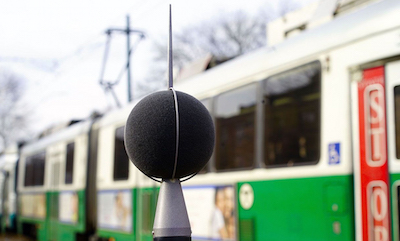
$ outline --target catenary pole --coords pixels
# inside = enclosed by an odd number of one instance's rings
[[[127,22],[126,34],[127,38],[127,80],[128,98],[128,102],[131,102],[133,97],[132,97],[131,78],[130,59],[131,52],[130,49],[130,18],[128,14],[126,18]]]
[[[101,74],[100,80],[100,84],[103,85],[107,84],[107,87],[111,88],[119,82],[121,76],[122,76],[123,72],[121,72],[118,78],[115,82],[111,82],[105,83],[107,81],[103,80],[105,68],[105,64],[106,62],[109,44],[112,33],[116,32],[125,34],[127,39],[127,61],[125,66],[124,67],[124,71],[128,72],[127,73],[127,97],[128,103],[132,101],[133,99],[132,89],[131,64],[130,58],[132,54],[133,50],[130,43],[130,34],[134,33],[139,35],[139,37],[140,37],[138,41],[145,38],[145,36],[144,32],[136,29],[131,29],[130,26],[130,17],[128,14],[126,17],[126,28],[110,28],[106,30],[106,34],[109,36],[108,41],[106,47],[105,58],[103,61],[103,68]],[[136,46],[138,42],[133,46],[135,47]]]

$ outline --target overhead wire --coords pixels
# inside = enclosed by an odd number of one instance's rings
[[[98,38],[104,34],[104,31],[101,31],[94,34],[90,37],[89,37],[87,41],[80,45],[74,50],[71,53],[64,56],[60,58],[56,59],[58,67],[56,68],[58,69],[62,68],[63,65],[69,60],[80,56],[87,51],[88,51],[90,55],[96,50],[104,45],[104,43],[100,43],[98,42]],[[128,11],[132,11],[132,9],[141,8],[146,1],[145,2],[144,0],[139,2],[140,5],[136,4],[132,5],[129,9]],[[121,15],[118,15],[110,21],[112,25],[116,23],[121,17]],[[57,77],[58,76],[63,74],[57,73]],[[79,64],[77,63],[73,65],[77,66]],[[70,67],[70,69],[74,69],[74,67]],[[62,72],[69,72],[69,70],[65,71]]]
[[[97,41],[100,36],[103,36],[104,32],[103,30],[100,32],[98,32],[89,37],[87,41],[80,45],[73,51],[69,54],[65,56],[58,59],[57,62],[57,68],[52,69],[51,73],[55,71],[53,79],[56,81],[52,81],[46,85],[46,89],[49,89],[58,84],[57,81],[60,77],[76,69],[79,65],[79,61],[75,61],[72,65],[66,67],[66,63],[73,58],[77,58],[81,59],[93,55],[99,47],[104,46],[104,42],[100,43]],[[139,9],[143,7],[145,2],[144,0],[139,2],[139,5],[135,3],[132,7],[128,8],[130,13],[133,9]],[[110,21],[113,26],[117,21],[121,19],[121,15],[117,16]],[[146,9],[146,12],[150,10],[151,9]],[[81,56],[84,52],[85,56]],[[139,14],[143,14],[143,10],[142,12]],[[42,97],[46,99],[48,97]]]
[[[97,39],[105,33],[102,31],[94,34],[86,41],[69,54],[62,57],[57,60],[57,67],[52,69],[51,72],[55,72],[53,77],[48,78],[54,78],[55,81],[49,81],[49,83],[44,86],[46,89],[50,89],[60,83],[56,80],[61,77],[79,67],[79,61],[75,61],[67,67],[66,64],[70,62],[71,59],[76,58],[82,59],[92,55],[97,52],[99,48],[106,45],[107,43],[102,42],[100,43]],[[146,14],[151,11],[157,8],[156,5],[161,5],[162,0],[155,2],[146,1],[142,0],[144,1],[136,2],[130,7],[127,12],[134,16],[131,18],[136,24],[143,21],[142,17],[147,16]],[[126,72],[126,66],[119,72],[116,83],[119,83],[122,78]],[[110,21],[110,25],[113,25],[122,18],[120,14],[114,18]],[[138,41],[130,50],[130,58],[132,54],[136,49],[139,43]],[[37,101],[41,103],[49,97],[44,96]],[[115,91],[110,92],[113,96],[117,96],[116,95]],[[117,105],[121,106],[120,101],[115,98],[114,99],[118,101]],[[104,76],[104,72],[100,74]]]
[[[144,33],[140,32],[138,33],[140,34],[139,38],[135,43],[128,51],[128,57],[126,63],[120,72],[116,80],[112,81],[105,81],[104,79],[104,75],[108,58],[109,51],[110,47],[112,32],[112,30],[106,30],[107,38],[102,64],[101,72],[99,82],[100,85],[103,86],[105,92],[107,93],[107,91],[111,92],[111,93],[113,97],[116,102],[118,108],[122,107],[121,106],[120,102],[113,88],[113,87],[119,83],[123,75],[128,71],[131,59],[132,53],[134,51],[141,40],[144,39]],[[127,29],[126,28],[126,33],[128,36],[132,32],[136,32],[135,30]]]
[[[80,45],[70,54],[65,57],[62,58],[62,60],[65,60],[74,57],[82,52],[84,52],[85,49],[89,49],[90,47],[94,45],[98,45],[98,43],[93,44],[95,38],[97,41],[98,37],[103,36],[104,32],[105,31],[100,31],[90,37],[91,38],[84,43]],[[140,9],[143,5],[143,4],[148,2],[144,0],[143,0],[139,2],[140,5],[133,4],[129,9],[128,7],[128,12],[132,11],[134,9]],[[113,25],[120,21],[121,17],[122,16],[118,15],[110,21],[111,24],[109,25]],[[104,43],[100,44],[103,45]]]
[[[120,81],[127,70],[130,58],[132,57],[132,53],[134,53],[134,52],[142,39],[144,38],[142,34],[140,37],[134,44],[130,49],[128,53],[129,57],[129,59],[123,67],[119,73],[118,77],[116,78],[114,82],[106,82],[109,84],[113,85],[117,85]],[[101,71],[100,80],[99,79],[100,84],[104,84],[104,74],[108,56],[110,41],[108,41],[112,38],[110,36],[107,40],[107,41],[104,54],[103,63]]]
[[[129,66],[129,62],[131,59],[132,54],[136,49],[139,43],[144,37],[142,34],[140,37],[129,50],[128,55],[128,60],[119,73],[117,77],[113,82],[109,81],[105,81],[104,77],[105,73],[110,50],[111,40],[111,32],[107,32],[107,40],[106,40],[101,69],[100,73],[99,84],[103,87],[105,92],[110,92],[115,100],[118,107],[122,107],[121,106],[120,102],[113,88],[113,87],[119,83],[126,72]],[[153,9],[152,7],[146,9],[148,1],[141,1],[139,6],[132,6],[127,12],[131,12],[133,8],[138,9],[144,8],[138,13],[134,14],[134,19],[138,19],[144,14]],[[159,4],[161,2],[160,0],[155,4]]]
[[[107,33],[107,38],[105,46],[105,50],[104,52],[102,64],[100,76],[99,81],[100,85],[103,85],[104,83],[104,78],[105,68],[108,58],[109,49],[110,47],[111,33]]]
[[[87,49],[88,49],[92,50],[89,52],[93,52],[93,51],[98,49],[98,47],[104,46],[104,43],[101,44],[97,43],[92,43],[95,41],[92,39],[98,39],[98,37],[104,34],[104,31],[102,31],[97,33],[87,41],[83,44],[81,45],[74,51],[71,54],[64,57],[59,61],[59,66],[63,65],[60,62],[65,62],[70,59],[79,55]],[[132,14],[133,16],[132,20],[137,21],[135,20],[140,20],[142,16],[149,12],[154,10],[154,6],[157,5],[163,1],[159,0],[151,5],[149,5],[150,1],[147,1],[143,0],[129,8],[127,12]],[[121,16],[119,15],[109,22],[113,22],[109,25],[112,25],[116,23],[116,22],[120,20]],[[131,13],[132,10],[136,10],[135,13]],[[96,48],[92,48],[95,44]]]

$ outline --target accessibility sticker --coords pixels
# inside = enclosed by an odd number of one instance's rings
[[[328,145],[328,149],[329,165],[335,165],[340,164],[341,159],[340,154],[340,143],[331,143]]]

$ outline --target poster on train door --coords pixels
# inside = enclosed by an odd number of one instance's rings
[[[118,230],[126,232],[132,232],[132,195],[131,190],[109,190],[98,192],[97,197],[97,221],[99,229],[105,229]]]
[[[235,193],[233,185],[227,186],[205,186],[183,187],[183,192],[188,213],[192,231],[192,238],[220,240],[236,240],[236,234]]]
[[[25,217],[38,218],[44,219],[46,216],[46,198],[44,193],[39,193],[37,194],[21,194],[20,197],[20,211],[21,215]]]
[[[72,191],[68,191],[64,192],[59,193],[59,218],[60,222],[76,224],[78,220],[78,206],[79,202],[77,193]]]

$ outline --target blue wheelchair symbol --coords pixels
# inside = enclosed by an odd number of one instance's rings
[[[330,143],[328,147],[329,161],[329,165],[335,165],[340,164],[340,143]]]

